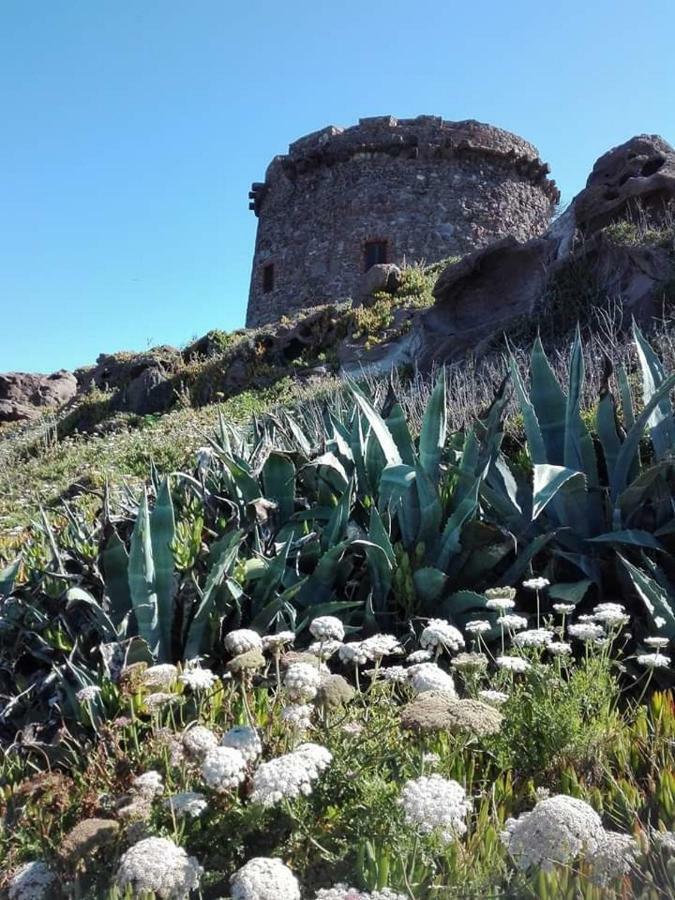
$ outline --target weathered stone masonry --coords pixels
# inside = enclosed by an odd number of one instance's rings
[[[286,155],[275,157],[267,170],[264,183],[253,184],[250,206],[259,218],[247,315],[248,327],[272,322],[295,310],[355,296],[363,273],[371,262],[433,262],[452,255],[462,255],[509,235],[524,241],[545,231],[559,194],[534,146],[513,134],[475,121],[447,122],[438,117],[422,116],[410,120],[385,117],[361,119],[358,125],[346,129],[330,126],[294,142]]]

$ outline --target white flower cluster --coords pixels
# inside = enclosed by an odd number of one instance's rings
[[[472,634],[477,634],[479,635],[487,632],[491,630],[491,623],[487,620],[471,620],[465,624],[465,631]]]
[[[586,855],[586,861],[591,865],[591,879],[601,887],[607,886],[610,882],[629,874],[636,861],[639,848],[635,839],[629,835],[606,831],[602,831],[599,837],[597,847]]]
[[[291,631],[283,631],[274,634],[263,636],[262,641],[263,650],[275,654],[281,652],[287,645],[295,643],[295,634]]]
[[[393,683],[404,683],[408,680],[409,674],[409,670],[399,665],[395,665],[393,666],[389,666],[379,669],[379,676],[385,681]]]
[[[261,764],[253,776],[253,790],[251,796],[252,801],[266,807],[272,806],[284,799],[294,799],[301,795],[309,795],[312,790],[312,784],[328,766],[332,760],[332,755],[326,748],[315,744],[307,743],[301,745],[294,751]]]
[[[336,641],[343,641],[345,634],[343,623],[338,618],[331,616],[321,616],[312,620],[309,626],[309,631],[314,638],[321,642],[329,640]]]
[[[9,882],[8,889],[9,900],[46,900],[53,895],[56,879],[55,873],[50,870],[46,863],[40,860],[36,860],[25,864],[16,871]]]
[[[416,650],[407,655],[406,662],[412,665],[414,665],[426,662],[431,661],[433,657],[433,653],[429,650]]]
[[[284,688],[291,701],[301,703],[313,700],[316,696],[320,681],[321,674],[317,666],[299,662],[289,665],[284,678]]]
[[[651,636],[644,639],[644,643],[648,646],[657,649],[663,649],[669,645],[669,639],[665,637],[655,636]]]
[[[513,644],[519,647],[541,647],[549,645],[552,641],[554,637],[554,633],[547,629],[541,628],[537,628],[520,632],[513,637]]]
[[[151,800],[162,793],[164,789],[163,780],[161,774],[153,769],[135,778],[132,783],[132,790],[147,800]]]
[[[631,618],[626,614],[624,605],[611,602],[599,603],[594,607],[592,618],[595,622],[606,625],[608,627],[618,627],[628,623]]]
[[[537,865],[545,871],[550,871],[555,863],[562,864],[571,862],[583,851],[592,853],[597,849],[602,830],[601,819],[590,805],[581,800],[565,795],[555,795],[537,803],[532,811],[521,814],[517,819],[507,819],[501,837],[504,844],[518,866],[524,870]]]
[[[484,689],[479,691],[479,697],[486,702],[498,705],[505,703],[508,699],[508,694],[497,690]]]
[[[526,580],[522,583],[524,588],[537,591],[541,591],[550,585],[550,581],[543,577],[533,577],[533,578]]]
[[[385,888],[371,892],[363,892],[356,888],[341,883],[329,888],[318,889],[313,900],[407,900],[406,896],[395,892],[388,888]]]
[[[518,656],[503,655],[497,657],[495,661],[499,668],[516,673],[523,673],[532,667],[528,660]]]
[[[308,730],[311,726],[311,717],[315,708],[310,704],[291,704],[282,708],[281,713],[281,718],[286,724],[290,728],[297,731],[303,731]]]
[[[162,900],[184,900],[192,891],[197,889],[203,869],[195,858],[189,856],[183,848],[179,847],[171,840],[166,838],[151,837],[140,841],[131,847],[123,854],[115,877],[116,885],[123,892],[129,887],[137,896],[153,892]]]
[[[527,618],[517,614],[503,614],[498,620],[498,625],[504,630],[514,631],[527,628]]]
[[[572,652],[572,648],[569,643],[562,641],[556,641],[547,645],[547,651],[554,656],[569,656]]]
[[[300,888],[297,880],[289,868],[278,859],[262,857],[257,857],[250,860],[230,878],[230,891],[232,900],[301,900]]]
[[[231,747],[219,746],[207,751],[201,766],[201,773],[204,780],[207,785],[218,792],[225,792],[236,788],[245,778],[247,762],[240,750]]]
[[[569,603],[562,603],[554,603],[552,607],[554,611],[562,615],[565,615],[573,613],[575,609],[575,604]]]
[[[171,687],[175,682],[178,676],[178,669],[174,664],[160,664],[149,667],[143,672],[142,678],[144,686],[154,688],[166,689]]]
[[[197,666],[193,666],[186,669],[179,677],[180,682],[194,691],[211,689],[217,680],[216,676],[210,669]]]
[[[464,639],[460,631],[443,619],[431,619],[423,630],[420,639],[421,648],[432,649],[442,648],[448,651],[453,652],[463,648],[465,645]]]
[[[492,588],[485,591],[486,603],[487,608],[503,612],[514,607],[516,593],[515,589],[507,587]]]
[[[318,657],[323,661],[324,661],[332,657],[343,645],[341,641],[337,640],[328,640],[324,641],[317,641],[310,644],[307,649],[308,652]]]
[[[636,657],[638,664],[646,668],[652,669],[669,667],[671,661],[669,657],[656,651],[657,652],[646,654],[641,654]]]
[[[411,666],[408,670],[409,681],[413,689],[416,693],[422,693],[428,691],[443,691],[455,697],[455,688],[452,676],[434,663],[427,662]]]
[[[211,749],[217,746],[218,740],[216,736],[211,730],[204,726],[200,725],[196,725],[186,730],[183,734],[182,743],[184,748],[188,754],[200,760]]]
[[[164,806],[178,818],[188,816],[191,818],[197,818],[205,811],[208,805],[207,799],[202,793],[190,791],[186,791],[174,795],[168,798],[164,802]]]
[[[234,726],[225,733],[221,739],[220,745],[238,750],[247,762],[253,762],[262,752],[262,744],[257,732],[255,729],[249,726]]]
[[[76,697],[79,702],[91,702],[97,698],[101,691],[101,687],[94,685],[87,685],[76,692]]]
[[[567,626],[568,634],[573,637],[585,642],[594,641],[604,637],[605,632],[601,625],[589,622],[577,622]]]
[[[404,786],[399,801],[404,810],[406,822],[415,827],[423,834],[438,832],[443,842],[450,843],[457,837],[465,833],[467,829],[465,819],[472,806],[463,787],[455,781],[445,779],[438,775],[430,775],[407,781]]]
[[[262,639],[258,633],[250,629],[239,629],[231,631],[227,634],[224,640],[224,645],[227,652],[233,656],[236,656],[252,650],[257,650],[262,651],[263,647]]]

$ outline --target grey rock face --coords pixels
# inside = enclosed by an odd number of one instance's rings
[[[475,121],[449,122],[429,115],[406,120],[387,116],[360,120],[358,125],[345,129],[332,126],[293,142],[287,155],[276,157],[268,168],[264,183],[253,184],[251,207],[259,218],[247,317],[248,327],[272,322],[298,309],[359,297],[361,279],[371,263],[434,262],[449,256],[463,255],[509,235],[524,241],[545,231],[559,196],[554,183],[547,178],[548,169],[532,145],[513,134]]]
[[[655,223],[675,214],[675,151],[662,137],[641,135],[610,151],[597,160],[585,187],[568,209],[541,237],[523,243],[513,239],[497,242],[468,256],[442,272],[435,287],[436,304],[419,318],[410,341],[413,355],[420,366],[456,359],[502,332],[513,317],[539,314],[549,280],[570,263],[582,262],[593,273],[599,295],[620,300],[627,315],[646,321],[659,314],[663,288],[672,281],[674,274],[672,248],[623,244],[610,240],[602,229],[639,209]]]
[[[23,421],[35,418],[45,409],[61,406],[74,397],[77,389],[77,381],[71,373],[63,370],[49,375],[16,372],[0,374],[0,422]]]
[[[401,282],[401,271],[399,267],[393,264],[374,264],[362,277],[359,285],[358,294],[358,300],[367,301],[374,293],[379,292],[395,293]]]

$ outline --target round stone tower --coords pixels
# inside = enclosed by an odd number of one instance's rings
[[[512,133],[474,121],[451,122],[430,115],[404,120],[388,116],[360,119],[358,125],[344,129],[333,125],[291,143],[288,154],[275,157],[269,166],[263,183],[254,183],[249,196],[258,224],[247,314],[248,327],[269,323],[295,310],[355,297],[362,275],[374,263],[432,262],[451,256],[462,255],[508,235],[523,241],[541,233],[548,225],[559,194],[534,146]]]

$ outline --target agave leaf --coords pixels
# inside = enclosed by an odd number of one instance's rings
[[[470,428],[466,433],[463,446],[460,463],[456,470],[457,474],[457,481],[451,499],[451,510],[455,509],[471,491],[474,485],[480,458],[480,447],[474,429]]]
[[[675,424],[673,418],[673,410],[668,392],[654,408],[647,421],[656,459],[660,460],[675,450]],[[658,357],[645,338],[635,321],[633,321],[633,332],[642,372],[643,392],[643,401],[646,406],[666,379],[664,367]]]
[[[565,465],[565,444],[567,401],[562,389],[551,368],[538,335],[533,346],[530,365],[531,379],[530,393],[533,406],[540,426],[542,438],[546,449],[547,461],[554,465]]]
[[[295,480],[296,472],[294,464],[287,454],[276,451],[272,451],[264,463],[261,473],[265,497],[276,504],[280,524],[285,524],[293,515],[295,507]]]
[[[114,640],[117,636],[117,631],[113,623],[100,605],[90,593],[78,587],[72,587],[65,593],[65,606],[66,610],[70,609],[74,606],[81,604],[85,605],[90,612],[99,629],[102,637],[107,640]]]
[[[0,598],[10,596],[14,588],[15,580],[19,570],[21,562],[21,557],[19,557],[1,571],[0,569]]]
[[[653,412],[662,401],[675,388],[675,374],[672,374],[662,382],[633,424],[620,448],[615,464],[613,476],[610,483],[612,500],[616,499],[627,486],[630,473],[638,453],[639,444],[646,426]]]
[[[675,597],[669,596],[662,586],[644,571],[630,563],[627,559],[618,554],[620,560],[626,569],[637,593],[641,599],[653,624],[655,631],[671,640],[675,640]],[[662,619],[666,622],[659,629],[656,619]]]
[[[323,553],[314,570],[304,583],[297,599],[297,605],[302,608],[317,606],[330,600],[335,590],[335,584],[339,566],[346,550],[351,544],[350,540],[345,540]]]
[[[582,473],[563,466],[543,465],[535,464],[534,469],[534,479],[532,519],[536,520],[546,507],[556,496],[566,483],[571,482],[585,490],[585,480]],[[569,522],[562,522],[561,524],[569,525]]]
[[[299,633],[307,627],[312,620],[320,616],[329,615],[336,615],[341,618],[344,612],[351,611],[362,605],[360,601],[328,601],[328,602],[312,605],[306,616],[299,622],[296,628],[296,632]]]
[[[447,393],[445,367],[443,368],[427,404],[423,418],[419,442],[419,465],[432,481],[437,481],[439,476],[439,469],[442,452],[445,445],[447,433]]]
[[[171,548],[175,535],[175,518],[168,477],[163,480],[150,519],[150,529],[155,575],[155,588],[157,599],[157,614],[161,637],[160,656],[164,659],[171,659],[171,642],[176,584],[174,573],[174,556]]]
[[[192,659],[200,655],[202,651],[206,627],[215,604],[216,591],[220,587],[236,560],[243,535],[242,532],[234,532],[223,537],[212,546],[209,558],[210,566],[203,593],[188,627],[185,642],[184,659]]]
[[[352,505],[352,501],[354,482],[351,480],[338,502],[331,515],[331,517],[324,528],[321,537],[321,543],[324,550],[328,549],[346,538],[347,534],[347,528]]]
[[[413,581],[416,594],[422,602],[423,610],[428,613],[433,613],[433,605],[441,596],[449,577],[443,572],[433,567],[424,567],[416,571],[413,575]]]
[[[118,627],[132,608],[132,604],[129,583],[129,557],[123,542],[115,531],[113,531],[105,546],[102,556],[102,562],[105,581],[105,591],[109,600],[110,617]]]
[[[441,571],[447,571],[452,558],[460,549],[461,532],[465,523],[474,516],[478,508],[478,496],[483,477],[477,477],[471,491],[448,518],[441,537],[437,566]]]
[[[578,324],[570,362],[568,396],[566,409],[564,466],[582,472],[590,489],[599,487],[597,461],[592,439],[581,417],[581,392],[583,385],[585,370],[582,345]],[[587,502],[587,513],[593,516],[595,525],[602,527],[602,512],[597,503]],[[596,497],[591,492],[589,497]]]
[[[382,417],[367,399],[360,389],[354,383],[350,386],[356,402],[364,415],[384,455],[387,465],[399,465],[403,462],[393,437]]]
[[[388,511],[391,515],[396,514],[400,526],[403,542],[408,550],[415,545],[421,527],[419,499],[416,489],[416,472],[414,468],[402,464],[395,466],[387,466],[383,471],[379,487],[378,507],[381,512]]]
[[[387,530],[378,509],[373,505],[370,511],[370,516],[368,532],[369,538],[382,549],[390,565],[393,566],[396,561],[396,556]]]
[[[415,453],[413,441],[408,426],[406,419],[400,404],[397,401],[393,406],[390,413],[386,419],[386,424],[395,442],[400,454],[403,463],[413,466],[415,465]]]
[[[621,446],[621,442],[616,425],[616,411],[614,399],[611,393],[607,392],[599,401],[596,413],[596,429],[602,448],[610,482],[614,472],[619,451]]]
[[[603,534],[587,539],[591,543],[605,543],[627,545],[649,548],[659,550],[665,552],[665,548],[661,544],[653,535],[648,532],[637,529],[626,529]]]
[[[594,583],[589,579],[582,579],[575,582],[561,582],[553,584],[548,588],[548,598],[568,603],[578,604],[586,594],[589,588]]]
[[[155,581],[155,571],[147,496],[144,490],[141,500],[135,525],[131,538],[128,573],[131,600],[138,634],[148,645],[154,656],[159,654],[161,638],[158,617],[158,608]]]
[[[416,483],[417,501],[419,509],[419,526],[417,536],[417,543],[424,543],[428,553],[433,554],[437,543],[442,516],[442,510],[437,488],[421,467],[416,467]],[[404,514],[406,509],[400,509],[399,513]]]
[[[529,566],[533,558],[544,549],[547,544],[557,537],[558,531],[551,531],[544,534],[536,536],[530,542],[524,549],[520,551],[516,558],[509,568],[498,578],[497,586],[507,586],[519,583]]]
[[[546,464],[548,461],[546,449],[541,430],[540,424],[533,405],[525,389],[515,358],[511,354],[510,359],[510,369],[517,399],[523,416],[524,426],[529,456],[534,464]]]

